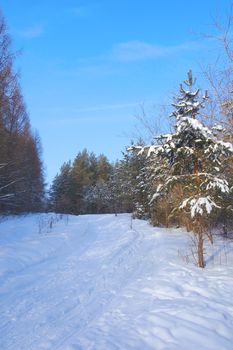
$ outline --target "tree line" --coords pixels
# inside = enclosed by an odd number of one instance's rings
[[[73,162],[69,161],[62,165],[60,171],[56,176],[51,186],[50,193],[49,207],[56,212],[78,214],[109,213],[130,212],[132,209],[132,202],[128,195],[128,189],[126,188],[125,177],[126,168],[122,166],[123,162],[110,163],[106,156],[102,154],[97,157],[93,152],[89,152],[85,149],[78,153]]]
[[[21,89],[18,75],[14,70],[14,62],[17,55],[11,51],[11,39],[8,33],[4,18],[0,13],[0,213],[15,213],[41,210],[44,200],[44,185],[43,168],[41,158],[41,151],[40,140],[38,134],[32,132],[28,115]]]

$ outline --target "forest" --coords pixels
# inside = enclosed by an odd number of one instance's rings
[[[171,104],[171,116],[163,116],[170,128],[170,132],[165,134],[156,129],[149,145],[142,139],[134,140],[122,150],[122,159],[111,163],[104,154],[97,155],[86,148],[78,151],[74,160],[68,160],[61,167],[49,189],[46,188],[41,150],[40,137],[31,127],[29,117],[20,86],[20,78],[14,67],[17,54],[12,51],[11,40],[4,17],[0,16],[0,210],[1,214],[50,211],[69,214],[132,213],[133,217],[150,220],[153,225],[169,227],[184,227],[189,231],[193,231],[198,249],[198,265],[204,268],[203,242],[206,237],[212,242],[212,230],[219,227],[226,236],[232,228],[233,222],[233,112],[232,75],[233,52],[229,36],[230,28],[229,23],[220,40],[221,49],[224,53],[224,66],[210,67],[204,72],[208,90],[196,89],[196,80],[192,71],[187,72],[187,77],[181,77],[181,83]]]

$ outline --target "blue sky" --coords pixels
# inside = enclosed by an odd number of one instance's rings
[[[185,77],[187,71],[192,68],[196,76],[201,78],[200,64],[214,61],[217,52],[210,40],[204,40],[200,33],[211,33],[213,29],[213,16],[224,16],[231,4],[231,0],[198,0],[194,1],[174,0],[63,0],[36,1],[26,0],[2,0],[0,6],[5,16],[13,42],[13,49],[22,50],[21,56],[17,59],[16,66],[21,71],[21,83],[32,126],[39,131],[42,142],[47,182],[51,181],[64,161],[73,160],[76,154],[85,147],[96,154],[105,153],[112,162],[121,156],[121,152],[130,141],[135,133],[135,124],[138,129],[142,128],[135,117],[140,111],[139,105],[144,103],[148,111],[154,106],[154,115],[159,114],[161,106],[170,104],[172,93],[176,91],[180,83]]]

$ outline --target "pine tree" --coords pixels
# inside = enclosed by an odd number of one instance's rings
[[[233,154],[233,147],[231,143],[220,140],[217,136],[219,136],[219,129],[215,127],[211,129],[203,125],[197,118],[204,103],[208,97],[207,92],[201,99],[199,96],[200,90],[193,91],[194,81],[190,70],[188,74],[188,79],[184,82],[187,87],[186,91],[181,83],[180,88],[180,96],[176,98],[174,104],[175,110],[171,115],[175,120],[174,133],[166,135],[162,135],[157,138],[157,144],[147,148],[148,154],[155,154],[158,160],[155,172],[156,191],[153,194],[150,201],[151,204],[159,203],[160,198],[165,198],[165,201],[173,203],[169,212],[170,217],[181,216],[185,218],[186,227],[194,230],[197,240],[197,252],[198,264],[201,268],[205,266],[203,251],[203,243],[205,234],[209,235],[206,229],[211,217],[215,216],[217,210],[223,210],[223,204],[226,196],[228,196],[230,191],[229,185],[223,173],[223,160]],[[159,165],[160,160],[162,165]]]
[[[97,175],[97,180],[98,182],[102,182],[104,183],[108,182],[110,175],[111,175],[112,167],[108,160],[106,156],[102,154],[100,154],[97,159],[97,165],[96,169]]]
[[[112,211],[111,198],[111,192],[109,187],[109,183],[101,181],[96,184],[88,187],[86,190],[85,194],[84,199],[86,203],[87,212],[90,213],[111,213]]]
[[[50,191],[50,206],[53,211],[60,213],[73,213],[72,192],[72,183],[71,170],[72,172],[71,163],[69,162],[62,164],[59,175],[58,173],[53,181]]]
[[[72,164],[70,162],[66,163],[61,167],[60,172],[55,178],[52,185],[50,193],[50,205],[53,210],[63,212],[76,214],[109,212],[113,211],[111,206],[109,181],[112,171],[112,166],[104,155],[97,156],[92,152],[90,154],[85,148],[83,151],[78,153]]]
[[[123,158],[122,163],[124,171],[123,180],[127,189],[127,197],[131,202],[132,210],[134,216],[141,219],[145,219],[149,217],[148,194],[149,196],[148,177],[150,159],[146,157],[143,153],[139,155],[135,154],[134,149],[135,146],[132,144],[127,150],[127,152],[123,153]],[[142,139],[140,144],[143,144]]]

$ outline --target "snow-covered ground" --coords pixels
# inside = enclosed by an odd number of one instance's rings
[[[215,350],[233,349],[233,256],[232,245],[220,242],[210,250],[206,269],[198,269],[191,261],[187,265],[186,257],[190,252],[188,235],[178,229],[162,229],[154,228],[144,221],[134,220],[132,228],[130,215],[94,215],[63,218],[59,221],[53,220],[51,215],[31,215],[19,218],[9,218],[0,223],[0,350],[7,350],[82,350],[96,350],[159,349],[199,350],[206,349]]]

